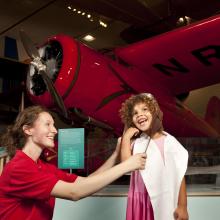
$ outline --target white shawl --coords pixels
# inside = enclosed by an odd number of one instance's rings
[[[150,141],[147,151],[147,161],[145,167],[145,169],[140,171],[142,177],[147,190],[150,197],[154,213],[154,220],[174,220],[173,214],[177,206],[180,186],[183,178],[185,174],[187,167],[188,157],[188,153],[184,147],[171,135],[165,132],[166,135],[164,143],[164,162],[160,152],[153,140]],[[148,136],[144,134],[140,138],[136,139],[133,148],[133,154],[140,153],[145,151],[148,140]]]

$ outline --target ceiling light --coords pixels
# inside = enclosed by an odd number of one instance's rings
[[[104,27],[106,28],[107,26],[108,25],[104,22],[100,20],[99,19],[99,24]]]
[[[85,35],[87,36],[83,37],[83,41],[84,40],[88,42],[94,41],[96,39],[91,35]]]
[[[187,22],[187,24],[191,23],[191,18],[187,16],[185,16],[185,18]]]
[[[177,25],[182,26],[187,25],[191,23],[191,18],[187,16],[182,16],[184,17],[180,17],[177,22]]]
[[[177,20],[182,23],[183,21],[184,23],[184,18],[182,17],[181,17]]]
[[[67,8],[70,10],[71,10],[79,15],[85,16],[87,18],[92,22],[99,22],[99,25],[106,28],[108,26],[107,23],[106,23],[99,19],[102,19],[100,18],[102,17],[95,14],[91,14],[87,11],[88,12],[83,11],[85,10],[74,6],[68,5],[67,4]]]

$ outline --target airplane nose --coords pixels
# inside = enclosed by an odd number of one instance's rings
[[[77,44],[73,39],[67,36],[58,35],[48,39],[39,49],[40,59],[42,63],[46,66],[45,74],[50,80],[53,84],[58,94],[64,99],[68,95],[67,92],[71,91],[72,86],[75,75],[77,64],[78,59]],[[54,97],[51,97],[51,93],[50,90],[43,79],[41,74],[36,69],[34,65],[30,65],[29,71],[27,75],[27,82],[28,95],[32,102],[38,104],[43,105],[49,108],[54,106]]]

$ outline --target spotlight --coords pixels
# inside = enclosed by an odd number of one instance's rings
[[[84,40],[88,42],[94,41],[95,39],[96,38],[91,35],[85,35],[87,36],[83,37],[83,41]]]

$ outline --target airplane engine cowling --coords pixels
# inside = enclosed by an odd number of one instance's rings
[[[47,66],[50,70],[48,73],[53,81],[57,91],[62,98],[67,109],[74,107],[78,108],[83,111],[83,113],[114,127],[116,133],[122,132],[122,123],[120,123],[119,113],[118,112],[122,102],[132,94],[132,91],[125,91],[120,80],[113,72],[109,66],[112,61],[111,59],[98,53],[70,37],[62,35],[59,35],[48,39],[46,43],[39,48],[40,53]],[[53,102],[52,98],[46,88],[42,79],[37,74],[33,66],[31,66],[29,72],[27,80],[27,87],[30,98],[33,103],[43,105],[49,108],[56,107]],[[57,58],[57,62],[53,60]]]
[[[46,65],[49,76],[53,81],[57,91],[63,97],[69,88],[70,84],[73,80],[76,73],[77,66],[79,65],[79,56],[77,47],[77,43],[71,38],[67,36],[61,35],[49,38],[47,42],[40,47],[39,48],[39,52],[43,61]],[[27,76],[27,88],[29,96],[32,102],[36,104],[40,104],[49,107],[53,107],[54,103],[40,75],[35,70],[34,66],[30,65],[29,72]]]

